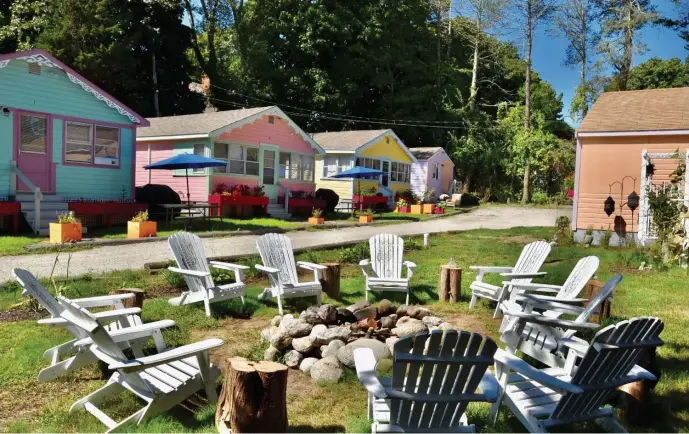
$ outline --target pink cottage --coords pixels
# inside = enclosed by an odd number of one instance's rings
[[[325,153],[319,145],[276,106],[147,119],[151,127],[138,129],[136,148],[136,185],[157,184],[169,185],[186,200],[186,183],[184,170],[167,171],[163,170],[145,170],[143,166],[182,153],[193,153],[227,161],[228,166],[190,171],[190,200],[203,201],[222,184],[228,187],[236,185],[262,186],[270,201],[272,214],[277,214],[278,199],[297,191],[315,192],[314,173],[315,155]]]

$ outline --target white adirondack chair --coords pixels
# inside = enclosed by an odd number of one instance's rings
[[[255,268],[268,274],[271,285],[259,297],[260,299],[277,298],[279,314],[283,315],[283,299],[312,296],[316,297],[318,306],[320,307],[322,287],[320,281],[321,271],[328,268],[322,265],[301,261],[295,262],[291,240],[283,234],[270,233],[259,237],[257,241],[257,246],[263,265],[255,264]],[[313,281],[298,282],[297,267],[312,271],[314,275]]]
[[[183,275],[188,289],[179,296],[168,300],[171,305],[182,305],[203,302],[206,315],[211,317],[210,304],[216,302],[239,297],[244,304],[245,287],[243,272],[250,267],[235,264],[216,261],[208,261],[201,239],[196,235],[186,232],[178,232],[169,238],[168,243],[179,267],[169,267],[168,270]],[[214,268],[232,271],[235,277],[235,282],[223,285],[214,285],[209,265]]]
[[[75,338],[49,349],[44,352],[43,357],[51,359],[51,365],[41,370],[38,376],[38,381],[49,381],[95,362],[95,356],[87,350],[74,344],[79,340],[87,336],[84,332],[65,321],[60,316],[64,309],[35,276],[28,271],[20,268],[14,268],[13,273],[14,278],[23,288],[23,295],[29,295],[39,302],[44,309],[50,314],[52,318],[42,319],[37,323],[55,327],[62,327],[70,332]],[[136,326],[141,324],[140,314],[141,308],[124,308],[122,301],[135,296],[132,294],[120,294],[77,299],[72,300],[72,302],[86,308],[103,307],[115,307],[117,310],[108,310],[94,314],[103,321],[114,321],[107,327],[109,331],[114,331],[124,327]],[[132,349],[138,351],[136,344]],[[125,341],[123,345],[128,345]]]
[[[394,344],[392,378],[377,378],[376,373],[376,360],[370,348],[360,348],[353,350],[358,378],[368,391],[368,416],[372,423],[372,432],[474,432],[474,425],[468,425],[465,411],[468,404],[475,401],[494,402],[498,396],[498,382],[487,369],[493,362],[493,356],[497,349],[495,342],[476,333],[460,332],[449,330],[444,334],[439,330],[405,337]]]
[[[545,276],[546,272],[538,272],[551,250],[551,246],[546,241],[537,241],[528,244],[524,247],[514,267],[504,266],[471,266],[470,268],[477,271],[476,279],[470,286],[472,293],[472,297],[469,308],[474,308],[478,298],[486,298],[498,302],[504,299],[503,291],[509,290],[508,285],[504,284],[501,286],[493,285],[483,281],[483,279],[486,273],[499,273],[510,284],[517,284],[530,283],[533,278]],[[493,317],[497,317],[501,314],[499,302]]]
[[[654,375],[636,364],[642,350],[654,348],[663,344],[659,336],[663,328],[663,322],[657,318],[642,317],[620,322],[600,330],[589,344],[574,340],[561,341],[570,349],[570,361],[564,369],[536,369],[507,352],[499,351],[495,354],[495,372],[501,384],[501,398],[492,406],[491,417],[495,420],[502,400],[530,432],[547,432],[549,428],[587,420],[594,420],[607,430],[626,432],[616,417],[614,408],[605,406],[609,396],[617,387],[643,379],[656,380]],[[574,362],[579,356],[581,360],[578,364]]]
[[[139,339],[152,336],[159,330],[145,325],[122,330],[115,336],[106,332],[96,317],[84,309],[62,297],[57,298],[64,307],[61,316],[90,336],[79,343],[90,344],[90,349],[97,358],[108,365],[109,369],[115,370],[105,386],[77,401],[71,406],[70,411],[83,408],[107,426],[109,432],[129,423],[140,424],[155,415],[170,409],[200,390],[204,390],[210,403],[216,402],[215,379],[220,372],[209,361],[209,351],[222,345],[223,341],[219,339],[210,339],[176,348],[159,348],[157,354],[129,359],[122,351],[116,342],[134,338]],[[115,421],[97,406],[109,397],[128,390],[146,403],[142,408],[119,422]],[[174,321],[166,321],[173,325]]]
[[[556,295],[529,294],[528,300],[534,300],[572,304],[580,304],[588,300],[587,299],[578,297],[582,290],[594,275],[599,266],[599,259],[594,256],[588,256],[579,260],[563,285],[555,285],[536,283],[520,283],[502,282],[510,285],[510,291],[505,300],[501,301],[501,311],[519,311],[522,307],[518,300],[524,300],[524,298],[519,296],[531,292],[550,294]],[[506,316],[503,320],[500,331],[502,332],[517,320]],[[554,318],[558,318],[563,313],[555,311],[545,311],[543,315]]]
[[[396,235],[390,234],[379,234],[370,238],[369,242],[371,258],[360,261],[360,266],[366,279],[365,295],[367,300],[370,291],[382,292],[383,291],[402,292],[406,293],[406,304],[409,304],[410,288],[409,282],[417,265],[412,262],[403,260],[404,246],[404,242],[402,238]],[[407,268],[406,278],[402,276],[403,265]]]
[[[604,301],[609,298],[622,279],[623,275],[617,275],[609,279],[603,287],[588,303],[586,308],[560,302],[543,300],[531,295],[520,295],[516,296],[518,303],[522,306],[521,310],[505,312],[505,316],[512,322],[502,330],[501,339],[506,345],[506,350],[513,355],[520,351],[533,357],[548,366],[561,368],[566,364],[565,350],[562,343],[572,339],[576,339],[574,335],[579,331],[595,330],[601,325],[587,322],[592,314],[596,312]],[[579,315],[573,320],[566,320],[558,317],[562,314],[568,314]],[[541,309],[543,313],[538,312],[533,309]]]

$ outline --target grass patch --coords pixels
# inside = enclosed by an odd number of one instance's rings
[[[666,343],[657,353],[662,376],[657,387],[651,419],[655,423],[647,427],[627,427],[632,431],[687,432],[689,428],[689,316],[687,312],[687,270],[650,271],[641,273],[635,270],[644,254],[628,249],[572,246],[554,248],[543,270],[548,272],[544,283],[562,283],[579,259],[589,255],[598,255],[602,263],[596,277],[604,281],[618,272],[626,275],[615,294],[611,310],[615,320],[644,315],[659,316],[666,322],[662,337]],[[47,364],[41,357],[44,350],[69,338],[65,331],[38,326],[32,321],[0,323],[0,423],[6,431],[102,431],[103,426],[85,412],[68,413],[71,402],[103,385],[104,378],[96,368],[90,367],[50,383],[36,383],[37,372]],[[431,235],[429,249],[418,248],[418,237],[405,240],[410,247],[404,256],[418,265],[412,281],[412,302],[423,304],[458,328],[480,331],[496,338],[499,324],[492,319],[492,305],[483,299],[475,309],[468,310],[468,286],[475,276],[468,265],[509,265],[514,263],[526,242],[552,237],[553,228],[517,228],[510,230],[476,230],[453,234]],[[146,299],[143,315],[145,321],[173,319],[178,326],[164,332],[169,344],[181,344],[211,337],[220,337],[226,344],[212,354],[212,360],[224,368],[225,358],[236,355],[258,359],[265,348],[258,343],[259,332],[278,311],[275,302],[259,302],[256,297],[268,283],[262,275],[249,277],[246,306],[236,300],[213,304],[214,318],[205,318],[202,305],[178,307],[169,305],[165,297]],[[366,394],[353,372],[348,371],[342,383],[327,387],[316,384],[298,371],[291,371],[288,388],[288,412],[291,431],[363,432],[371,428],[366,416]],[[122,271],[102,275],[84,276],[59,283],[67,296],[76,297],[104,294],[121,287],[141,287],[151,295],[162,294],[169,298],[183,286],[163,273],[152,275],[142,271]],[[346,306],[363,298],[364,277],[355,262],[366,251],[363,246],[326,250],[312,250],[297,255],[297,259],[312,262],[335,262],[351,256],[342,268],[340,297],[335,300],[325,297],[324,301],[340,306]],[[127,430],[147,432],[214,431],[212,407],[202,403],[191,412],[180,406],[139,426],[130,426]],[[437,296],[438,267],[451,257],[463,268],[463,300],[457,304],[438,303]],[[503,406],[496,426],[488,422],[488,404],[472,404],[468,410],[469,421],[482,431],[523,431],[521,424]],[[21,293],[15,285],[0,286],[0,311],[21,300]],[[135,409],[135,403],[129,398],[115,398],[107,410],[118,417]],[[307,299],[288,299],[285,308],[297,314],[314,301]],[[398,304],[404,302],[404,294],[387,293],[374,295],[374,299],[389,298]],[[589,431],[598,427],[586,424],[563,426],[566,431]],[[247,257],[240,262],[255,263],[256,257]],[[219,280],[228,276],[216,275]]]

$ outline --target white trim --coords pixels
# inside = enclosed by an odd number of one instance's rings
[[[417,160],[404,143],[391,129],[387,129],[381,134],[375,138],[367,142],[356,149],[355,154],[358,155],[366,149],[377,143],[381,137],[388,135],[392,136],[392,138],[396,140],[398,144],[409,158],[412,160],[409,164],[417,162]]]
[[[325,155],[325,152],[321,146],[313,140],[313,138],[304,131],[293,121],[277,106],[272,106],[264,110],[212,131],[208,133],[208,136],[214,139],[225,132],[251,123],[266,115],[272,115],[280,117],[284,120],[319,154]]]
[[[578,137],[615,137],[638,136],[653,136],[676,135],[689,135],[689,130],[659,130],[655,131],[635,131],[613,132],[577,132],[576,135]]]
[[[161,141],[172,140],[191,140],[204,138],[208,138],[210,134],[202,134],[179,135],[169,136],[161,136],[143,137],[137,136],[136,139],[137,142]]]
[[[576,230],[577,228],[578,205],[579,193],[579,185],[581,165],[581,160],[582,146],[581,139],[577,136],[576,153],[575,174],[574,187],[573,208],[572,213],[571,226],[572,230]]]
[[[135,124],[140,124],[140,120],[132,113],[127,110],[116,102],[110,99],[101,93],[90,85],[68,71],[65,71],[70,81],[75,84],[81,86],[83,90],[94,95],[97,99],[102,101],[106,103],[110,107],[116,109],[121,115],[125,116],[131,120]]]

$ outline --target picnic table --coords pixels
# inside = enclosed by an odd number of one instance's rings
[[[219,211],[219,205],[202,202],[188,202],[190,203],[172,204],[161,204],[165,212],[165,223],[167,228],[170,229],[176,211],[180,211],[180,218],[184,218],[188,220],[191,225],[192,219],[199,218],[209,220],[213,209],[219,215],[222,223],[222,215]]]

